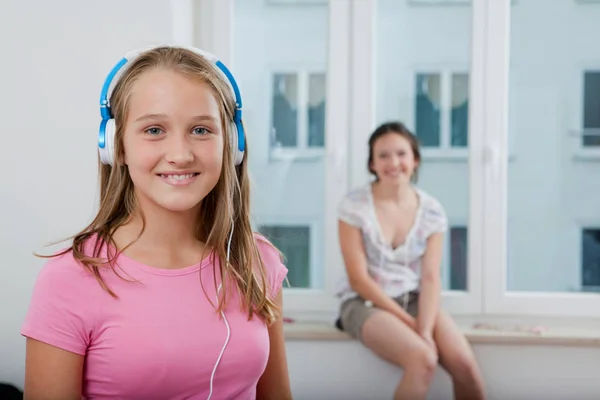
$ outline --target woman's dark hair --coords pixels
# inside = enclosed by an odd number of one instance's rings
[[[419,163],[415,169],[411,178],[412,182],[416,182],[418,177],[418,165],[419,167],[421,161],[420,148],[417,138],[404,124],[400,122],[393,121],[384,123],[377,128],[371,135],[368,142],[369,147],[368,168],[369,172],[375,176],[376,180],[379,179],[371,166],[373,162],[374,155],[373,154],[374,143],[381,137],[391,133],[397,134],[406,139],[410,144],[413,154],[414,159]]]

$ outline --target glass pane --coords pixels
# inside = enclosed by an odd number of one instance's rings
[[[252,177],[252,211],[255,228],[266,234],[283,253],[290,273],[289,278],[292,287],[323,288],[323,272],[325,239],[323,229],[324,214],[325,162],[314,152],[316,147],[322,147],[326,139],[324,115],[328,40],[328,3],[324,1],[310,6],[291,3],[284,7],[262,0],[235,0],[234,19],[234,61],[233,70],[240,86],[244,103],[244,124],[246,129],[250,159],[249,169]]]
[[[583,138],[583,146],[600,146],[600,71],[588,71],[584,73],[584,87],[583,104],[584,126],[585,132]]]
[[[324,147],[325,143],[325,119],[326,97],[326,74],[322,73],[314,73],[309,75],[309,84],[308,119],[308,142],[309,147]]]
[[[530,8],[519,2],[512,7],[510,53],[509,137],[515,137],[508,164],[508,219],[510,230],[508,237],[509,255],[507,277],[508,291],[553,292],[578,292],[594,290],[598,283],[598,230],[600,226],[600,191],[597,184],[600,176],[600,158],[583,160],[577,156],[583,146],[597,146],[599,142],[591,137],[583,139],[584,130],[600,127],[600,79],[595,71],[600,71],[600,63],[591,66],[589,60],[599,60],[597,40],[600,30],[600,6],[583,4],[573,0],[557,0],[546,2],[531,2]]]
[[[452,227],[450,230],[450,269],[449,290],[466,290],[467,286],[467,260],[468,258],[467,227]]]
[[[438,147],[440,144],[440,116],[441,94],[441,80],[439,74],[416,74],[415,118],[416,122],[415,133],[424,147]]]
[[[291,287],[300,287],[305,288],[310,287],[311,274],[310,273],[310,228],[305,226],[261,226],[260,232],[272,242],[285,256],[285,263],[288,269],[288,280]]]
[[[417,6],[410,1],[378,0],[376,29],[377,45],[376,54],[377,100],[376,119],[377,125],[387,121],[401,121],[417,136],[422,147],[422,158],[416,185],[439,201],[443,207],[449,220],[460,222],[447,231],[442,270],[443,287],[447,290],[468,290],[467,239],[469,208],[469,162],[467,149],[468,143],[468,110],[471,27],[471,6],[466,4],[459,7]],[[453,157],[439,157],[446,152],[454,152]]]
[[[468,143],[468,119],[469,97],[469,75],[464,73],[457,73],[452,74],[451,107],[451,143],[452,147],[466,147]]]
[[[296,74],[273,74],[273,85],[272,89],[273,97],[271,101],[272,107],[272,133],[274,141],[274,145],[278,147],[297,147],[298,123],[298,80]]]
[[[600,229],[591,228],[593,229],[584,229],[582,236],[582,245],[581,249],[582,253],[582,291],[600,292]]]

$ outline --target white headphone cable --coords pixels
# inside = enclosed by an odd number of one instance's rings
[[[213,390],[213,382],[216,371],[222,357],[229,341],[231,332],[229,324],[225,316],[224,310],[220,312],[226,326],[227,332],[226,339],[216,362],[214,366],[211,374],[210,383],[210,390],[208,395],[207,400],[210,400]],[[233,232],[234,225],[232,220],[232,228],[229,237],[227,248],[227,253],[226,262],[229,263],[230,255],[230,250]],[[217,290],[217,304],[219,300],[218,295],[222,286],[222,281]]]

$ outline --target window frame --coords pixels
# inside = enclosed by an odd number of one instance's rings
[[[317,161],[323,159],[326,153],[326,146],[312,148],[308,146],[308,109],[307,104],[310,85],[309,80],[310,74],[325,74],[327,80],[327,66],[319,63],[310,63],[301,65],[295,64],[274,64],[269,67],[267,87],[269,87],[269,106],[265,107],[265,111],[268,115],[269,126],[272,130],[273,114],[273,97],[274,93],[273,80],[274,76],[278,74],[296,74],[298,83],[298,96],[297,100],[299,105],[298,112],[297,131],[297,135],[296,139],[298,144],[296,147],[273,147],[273,141],[274,139],[271,132],[269,132],[269,156],[271,161]],[[304,84],[304,88],[299,87]],[[303,118],[307,120],[302,121]]]
[[[486,37],[487,46],[486,67],[485,126],[483,130],[486,144],[488,162],[484,163],[486,177],[484,193],[486,199],[487,219],[484,229],[484,263],[486,270],[483,286],[484,313],[491,316],[506,315],[525,317],[538,317],[577,318],[596,317],[600,308],[600,296],[584,293],[522,292],[507,291],[507,271],[508,265],[507,238],[508,212],[507,208],[508,190],[508,164],[509,160],[508,143],[509,70],[510,48],[511,1],[479,0],[479,3],[486,4],[488,27]]]
[[[325,165],[325,196],[323,215],[336,215],[337,205],[348,189],[348,153],[350,125],[350,85],[360,86],[356,76],[351,76],[350,61],[351,55],[351,2],[347,0],[329,0],[328,11],[328,44],[327,65],[322,68],[314,67],[319,72],[326,71],[327,101],[325,124],[325,146],[322,157]],[[337,245],[337,221],[333,218],[328,218],[321,222],[324,234],[324,265],[328,266],[322,273],[324,285],[322,289],[289,289],[284,286],[283,293],[286,315],[299,319],[330,320],[333,313],[337,312],[339,303],[334,295],[336,283],[342,271],[342,258]],[[242,68],[244,62],[234,59],[235,0],[202,0],[194,11],[196,18],[204,28],[196,39],[194,44],[218,55],[230,68],[235,75],[235,69]],[[181,18],[173,24],[187,24],[196,22]],[[365,120],[369,118],[368,113],[359,117]],[[266,106],[269,117],[270,126],[270,106]],[[357,124],[362,127],[369,124],[363,123]],[[362,25],[369,28],[368,21]],[[266,74],[270,80],[272,75]],[[276,65],[277,68],[286,66]],[[212,22],[219,21],[218,25]]]

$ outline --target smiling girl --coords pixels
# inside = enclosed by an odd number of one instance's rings
[[[378,126],[369,139],[368,171],[375,176],[374,181],[350,192],[339,205],[339,238],[347,275],[338,294],[342,301],[339,322],[343,329],[383,359],[403,368],[403,377],[396,389],[394,399],[418,400],[426,397],[438,360],[453,378],[455,399],[482,399],[484,395],[483,382],[473,354],[465,338],[452,320],[439,306],[441,286],[440,275],[444,233],[448,223],[443,207],[435,198],[414,185],[421,160],[419,145],[415,136],[400,122],[391,122]]]
[[[101,204],[93,222],[73,238],[73,245],[51,258],[39,273],[22,333],[27,338],[26,353],[25,398],[30,399],[229,399],[291,399],[281,319],[282,296],[281,287],[287,271],[273,245],[251,231],[246,141],[241,120],[241,99],[236,82],[226,67],[213,56],[200,50],[165,46],[129,53],[110,73],[103,88],[101,98],[102,121],[99,135]]]

